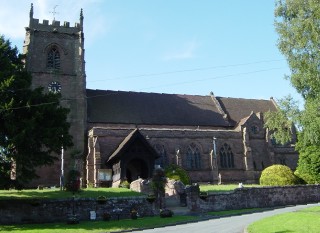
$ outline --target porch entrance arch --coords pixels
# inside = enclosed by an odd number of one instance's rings
[[[130,160],[126,166],[126,177],[129,183],[139,178],[146,179],[148,178],[149,172],[149,168],[145,161],[144,161],[141,159],[135,158],[137,159],[132,159],[131,162]]]

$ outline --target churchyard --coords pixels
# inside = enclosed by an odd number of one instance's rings
[[[76,228],[78,233],[87,232],[118,231],[139,228],[145,228],[176,224],[186,223],[192,221],[197,221],[201,220],[201,216],[175,215],[170,218],[160,218],[159,216],[149,217],[140,217],[136,220],[129,219],[121,219],[119,220],[115,219],[108,221],[80,221],[79,224],[67,224],[66,222],[54,223],[32,224],[4,225],[0,227],[2,233],[7,232],[31,232],[29,233],[38,232],[48,233],[57,232],[73,232]],[[18,200],[25,199],[26,201],[30,200],[53,199],[64,199],[69,198],[70,202],[73,195],[71,192],[62,191],[58,188],[46,188],[41,190],[37,189],[23,190],[19,191],[15,190],[0,190],[0,200],[7,200],[14,199]],[[128,198],[145,196],[145,195],[126,188],[87,188],[73,194],[77,198],[97,198],[103,196],[110,198]],[[238,187],[238,185],[207,185],[201,186],[201,190],[211,192],[218,192],[231,191]],[[225,211],[208,213],[209,215],[214,216],[232,215],[233,213],[237,214],[242,212],[246,213],[253,210],[248,210]]]
[[[128,218],[118,220],[114,218],[108,221],[98,220],[89,220],[81,221],[77,224],[67,224],[67,222],[60,222],[36,224],[9,224],[0,226],[1,233],[8,232],[26,232],[30,233],[37,232],[49,233],[56,232],[74,232],[76,228],[78,233],[87,232],[101,232],[118,231],[139,228],[162,227],[160,226],[175,224],[183,224],[189,222],[202,220],[203,215],[175,215],[170,218],[161,218],[157,215],[153,216],[140,216],[135,220]],[[284,226],[290,225],[290,232],[301,232],[301,223],[308,225],[309,232],[315,232],[320,226],[316,221],[320,213],[320,207],[315,208],[288,214],[281,215],[263,220],[256,223],[249,227],[249,233],[274,232],[275,229],[283,229]],[[72,200],[73,194],[59,189],[48,188],[41,190],[23,190],[19,191],[13,190],[0,190],[0,200],[30,200],[34,199],[38,200],[53,199],[68,199]],[[146,195],[123,188],[91,188],[84,189],[79,192],[75,193],[75,198],[97,198],[101,196],[105,196],[109,199],[117,198],[121,199],[132,198],[145,198]],[[239,184],[232,185],[204,185],[200,186],[200,192],[207,192],[211,198],[214,198],[233,195],[239,191]],[[264,210],[264,208],[243,208],[239,210],[210,211],[206,212],[206,217],[218,217],[242,214]],[[249,190],[257,188],[265,189],[258,185],[245,185],[242,191],[250,192]],[[200,206],[206,205],[210,205],[210,200],[203,200],[199,199]],[[303,187],[297,186],[298,189]],[[271,187],[266,189],[272,189]],[[312,225],[308,224],[312,222]]]

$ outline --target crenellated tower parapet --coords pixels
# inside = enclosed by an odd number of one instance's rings
[[[73,27],[71,25],[70,27],[70,22],[64,21],[63,23],[54,19],[50,22],[50,20],[44,19],[43,19],[41,23],[40,20],[36,18],[33,17],[34,14],[33,5],[32,3],[31,5],[29,17],[29,25],[26,29],[27,31],[32,29],[35,30],[52,32],[69,33],[78,33],[82,31],[83,31],[83,18],[84,20],[82,8],[81,10],[79,22],[76,22]]]

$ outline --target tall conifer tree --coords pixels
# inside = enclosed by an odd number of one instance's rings
[[[69,110],[60,106],[60,94],[44,93],[42,88],[31,89],[32,76],[24,69],[23,56],[18,51],[16,47],[12,47],[10,41],[5,39],[4,36],[0,36],[0,177],[1,175],[0,187],[19,186],[23,185],[27,182],[37,177],[36,168],[46,165],[52,165],[57,158],[56,155],[60,153],[62,146],[65,148],[72,146],[72,138],[68,133],[70,125],[67,121],[67,117]]]

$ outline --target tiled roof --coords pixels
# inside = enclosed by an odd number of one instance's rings
[[[88,89],[87,92],[87,97],[88,121],[94,123],[108,123],[131,124],[163,125],[192,126],[217,126],[224,127],[229,126],[229,122],[225,120],[212,100],[210,96],[182,95],[133,92],[115,91],[92,90]]]
[[[117,148],[112,154],[109,158],[108,161],[112,160],[113,159],[122,152],[123,149],[124,151],[125,146],[127,146],[129,141],[132,140],[133,137],[139,132],[138,129],[133,130],[130,134],[129,132],[129,134],[120,144]]]
[[[87,89],[87,110],[88,122],[93,123],[150,125],[194,126],[225,127],[235,126],[240,120],[248,116],[253,112],[257,113],[260,112],[275,111],[276,107],[271,100],[263,100],[219,97],[192,95],[166,94],[134,92],[95,90]],[[228,116],[228,120],[223,117],[224,113],[219,109],[218,102],[223,110]],[[217,103],[211,98],[216,98]]]
[[[131,132],[130,132],[111,155],[108,159],[107,162],[109,162],[121,156],[130,145],[136,140],[140,140],[147,149],[152,153],[149,153],[155,157],[153,158],[157,158],[159,157],[157,153],[156,153],[154,149],[146,140],[140,133],[138,129],[135,129]]]
[[[226,113],[230,119],[236,123],[240,121],[242,119],[249,116],[252,112],[257,113],[259,112],[264,113],[269,111],[276,111],[277,109],[273,101],[269,100],[250,99],[234,98],[216,97],[216,98],[219,102],[222,108]]]

